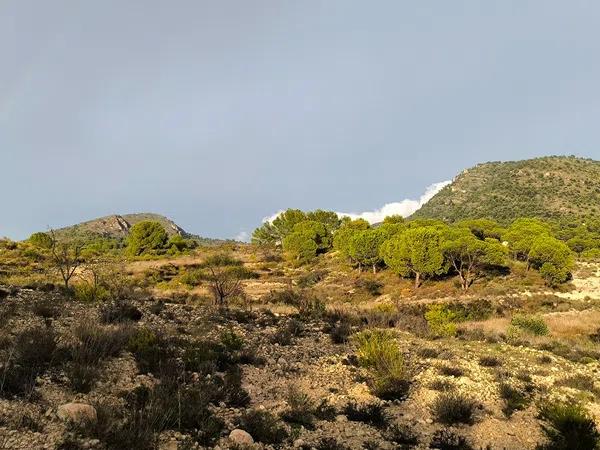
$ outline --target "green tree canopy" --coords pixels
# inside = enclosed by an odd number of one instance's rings
[[[341,224],[341,220],[337,214],[332,211],[327,211],[318,209],[307,213],[307,220],[312,221],[318,222],[324,225],[328,232],[332,235],[339,228]]]
[[[400,215],[389,215],[391,216],[386,216],[383,221],[383,224],[403,224],[406,222],[405,218]]]
[[[303,221],[307,220],[307,214],[298,209],[287,209],[287,210],[278,215],[272,222],[266,222],[260,227],[253,231],[252,242],[258,244],[267,244],[282,245],[284,238],[292,233],[295,225]]]
[[[516,220],[511,224],[503,235],[503,239],[509,243],[509,247],[512,253],[515,258],[527,261],[529,266],[528,259],[532,244],[537,237],[541,235],[550,235],[550,226],[546,223],[538,219],[526,218],[521,218]]]
[[[127,253],[131,256],[138,256],[144,254],[149,254],[154,253],[158,250],[164,249],[168,239],[168,236],[164,228],[159,222],[153,221],[143,221],[134,225],[131,229],[127,241]]]
[[[349,242],[349,256],[359,265],[359,272],[363,266],[371,266],[374,272],[376,272],[377,266],[382,260],[379,251],[380,246],[382,245],[385,239],[385,235],[377,229],[370,228],[365,230],[357,231],[351,235]]]
[[[547,284],[551,286],[555,286],[568,280],[574,263],[574,259],[571,251],[567,245],[561,241],[548,235],[541,235],[536,238],[531,247],[529,258],[530,263],[534,268],[539,269]]]
[[[350,240],[354,233],[365,230],[370,228],[370,224],[366,220],[362,219],[350,220],[345,218],[340,228],[335,232],[333,242],[334,249],[340,252],[345,257],[350,257]]]
[[[31,244],[38,248],[49,249],[52,247],[53,243],[52,237],[48,233],[40,232],[36,232],[31,235],[28,240]]]
[[[283,247],[284,253],[287,259],[296,265],[301,265],[310,261],[316,257],[318,250],[318,246],[313,235],[309,232],[296,231],[285,237],[283,241]]]
[[[443,246],[443,252],[447,260],[457,273],[460,280],[462,289],[466,290],[471,286],[474,281],[482,275],[487,267],[494,266],[504,265],[507,253],[507,248],[497,240],[488,238],[482,241],[478,239],[467,229],[459,227],[452,227],[447,234]]]
[[[385,263],[393,272],[406,277],[415,276],[415,288],[419,287],[423,279],[446,271],[442,249],[442,233],[437,227],[428,227],[412,228],[387,240],[381,247],[381,254]]]
[[[294,229],[294,233],[299,233],[307,236],[315,242],[317,246],[317,253],[323,253],[330,249],[332,245],[332,238],[331,234],[323,223],[312,220],[306,220],[295,225]]]
[[[457,225],[468,228],[478,239],[483,240],[490,238],[500,240],[504,231],[505,231],[498,223],[490,219],[467,219],[457,223]]]

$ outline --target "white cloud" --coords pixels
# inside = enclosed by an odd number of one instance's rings
[[[353,219],[361,218],[367,220],[370,224],[382,222],[386,216],[396,215],[400,215],[404,217],[408,217],[426,203],[444,187],[452,182],[449,180],[432,184],[426,188],[425,192],[418,200],[410,199],[405,199],[398,202],[394,202],[386,204],[379,209],[371,211],[346,213],[342,212],[336,212],[341,217],[349,217]],[[270,216],[263,218],[263,223],[271,222],[285,211],[280,210]]]
[[[250,233],[246,231],[240,231],[234,238],[234,240],[242,242],[250,242]]]
[[[427,187],[425,192],[418,200],[410,199],[405,199],[398,202],[394,202],[386,204],[379,209],[372,211],[368,211],[356,213],[348,213],[338,212],[337,214],[342,217],[346,216],[355,219],[361,218],[367,220],[370,224],[381,222],[383,221],[385,217],[393,215],[400,215],[404,217],[408,217],[416,211],[427,202],[444,187],[451,183],[451,181],[443,181],[441,182],[435,183]]]

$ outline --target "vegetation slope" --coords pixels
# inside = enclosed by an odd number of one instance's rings
[[[480,164],[470,169],[465,170],[413,215],[414,218],[434,218],[452,222],[473,218],[489,218],[505,224],[519,217],[534,217],[544,219],[580,219],[600,216],[600,161],[571,157],[550,156],[528,160],[505,162],[491,162]]]

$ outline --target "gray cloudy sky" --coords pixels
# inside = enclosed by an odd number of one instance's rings
[[[478,162],[532,157],[547,154],[575,154],[600,159],[600,2],[588,1],[382,1],[118,0],[86,1],[2,0],[0,6],[0,234],[19,239],[48,226],[59,227],[106,214],[151,211],[168,215],[189,231],[212,237],[230,237],[253,229],[265,217],[285,207],[321,208],[352,212],[380,209],[386,203],[419,198],[430,184],[452,178],[459,171]]]

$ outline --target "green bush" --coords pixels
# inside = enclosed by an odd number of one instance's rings
[[[514,316],[511,320],[511,325],[516,327],[532,335],[539,336],[549,335],[549,330],[545,322],[542,317],[520,314]]]
[[[387,330],[373,329],[375,330],[366,330],[355,335],[355,340],[358,344],[357,355],[358,360],[361,365],[370,369],[372,376],[371,386],[374,394],[383,399],[399,399],[405,397],[410,386],[410,374],[393,333]]]
[[[131,256],[136,256],[154,254],[158,253],[162,250],[164,250],[168,240],[168,235],[164,228],[159,222],[153,221],[142,221],[131,227],[127,242],[127,254]]]
[[[547,442],[538,446],[539,450],[592,450],[597,449],[600,445],[600,434],[593,419],[581,404],[573,401],[546,401],[539,407],[539,416],[543,423],[542,428],[547,438]]]
[[[424,316],[426,320],[431,333],[436,336],[455,336],[457,331],[456,322],[459,321],[460,316],[446,305],[442,304],[435,304],[429,306]]]
[[[75,298],[78,301],[85,303],[90,303],[98,301],[107,301],[110,297],[110,293],[107,289],[102,286],[95,286],[91,284],[87,283],[78,283],[73,286]]]

